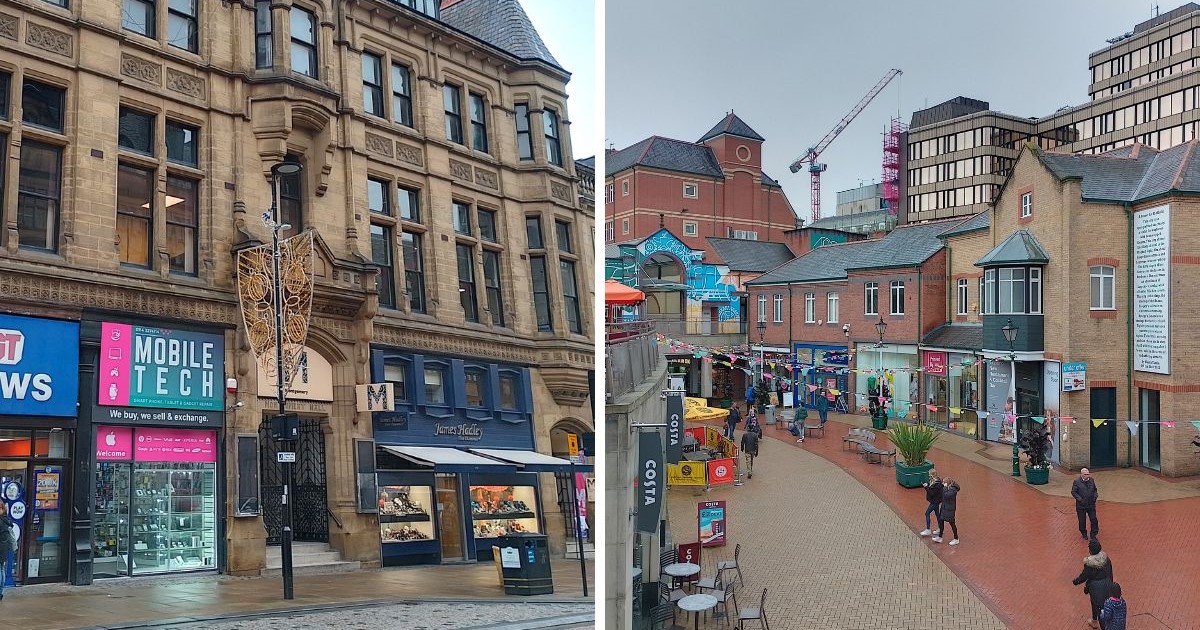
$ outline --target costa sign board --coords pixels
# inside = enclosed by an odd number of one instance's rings
[[[4,315],[0,315],[0,415],[19,415],[73,417],[77,416],[79,355],[79,323]]]
[[[666,396],[666,414],[667,434],[666,463],[671,464],[679,462],[683,457],[684,391],[667,391]]]
[[[640,433],[638,459],[639,464],[637,496],[634,503],[637,507],[637,531],[652,534],[657,532],[661,516],[662,506],[666,484],[666,472],[663,462],[663,445],[661,436],[655,431]]]

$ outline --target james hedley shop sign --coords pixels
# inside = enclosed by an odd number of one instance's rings
[[[224,400],[224,339],[222,335],[106,322],[102,326],[97,395],[98,418],[105,422],[170,426],[217,426],[221,425]]]

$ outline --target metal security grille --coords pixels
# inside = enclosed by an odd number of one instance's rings
[[[270,419],[266,418],[260,426],[262,511],[268,544],[280,544],[282,540],[282,509],[280,501],[284,478],[283,465],[277,462],[277,452],[295,449],[296,461],[293,467],[293,539],[297,541],[328,542],[329,530],[325,461],[325,438],[320,419],[300,418],[299,439],[293,444],[277,442],[270,434]]]

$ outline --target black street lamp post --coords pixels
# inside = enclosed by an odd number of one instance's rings
[[[1019,328],[1014,326],[1010,317],[1005,326],[1001,329],[1004,336],[1010,347],[1009,360],[1010,358],[1010,372],[1011,378],[1010,385],[1014,394],[1013,399],[1014,403],[1014,407],[1012,411],[1014,424],[1012,462],[1013,469],[1012,476],[1016,477],[1020,477],[1018,426],[1015,396],[1015,382],[1016,378],[1015,369],[1015,343]]]
[[[878,352],[878,365],[877,398],[874,405],[875,413],[872,419],[873,426],[878,429],[886,429],[886,416],[885,401],[878,399],[881,398],[884,390],[885,377],[883,365],[883,342],[885,333],[888,325],[880,314],[880,319],[875,325],[879,340],[876,345]]]
[[[766,322],[760,319],[756,325],[760,338],[760,345],[758,379],[758,383],[760,387],[765,383],[764,373],[765,369],[764,354],[765,333],[766,327]]]

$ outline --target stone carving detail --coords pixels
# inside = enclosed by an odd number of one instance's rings
[[[400,330],[376,323],[374,329],[374,341],[381,344],[395,347],[422,348],[431,353],[456,354],[470,356],[478,356],[528,365],[535,365],[537,357],[533,351],[509,346],[502,343],[480,343],[479,339],[452,337],[443,332],[437,333],[412,330]]]
[[[73,39],[72,35],[29,22],[27,29],[26,43],[34,47],[68,57],[72,57],[73,45]]]
[[[168,88],[174,91],[201,99],[205,97],[205,82],[203,78],[197,77],[172,69],[168,68],[167,71],[166,83]]]
[[[396,142],[396,157],[402,161],[419,166],[423,166],[423,155],[421,149],[400,142]]]
[[[0,36],[12,40],[17,40],[18,17],[12,15],[0,13]]]
[[[475,181],[482,185],[490,188],[497,189],[498,187],[496,173],[477,168],[475,170]]]
[[[473,181],[472,172],[472,168],[469,164],[453,160],[449,160],[450,171],[453,177],[469,182]]]
[[[131,55],[123,54],[121,60],[121,73],[126,76],[157,85],[161,84],[161,79],[162,69],[161,65]]]
[[[365,137],[366,147],[367,151],[373,153],[389,157],[393,156],[392,142],[387,138],[375,134],[367,133]]]
[[[570,191],[570,187],[564,184],[553,182],[551,184],[551,195],[555,198],[569,203],[572,201]]]
[[[0,275],[0,293],[18,301],[52,304],[68,307],[89,308],[136,313],[202,322],[237,325],[241,316],[233,303],[210,301],[199,297],[183,296],[166,292],[158,293],[113,286],[102,286],[44,276],[37,277],[5,273]]]

